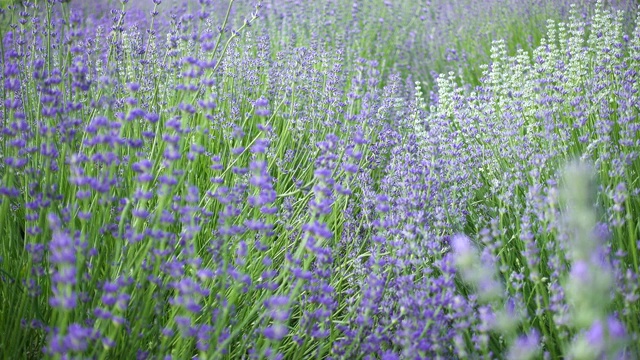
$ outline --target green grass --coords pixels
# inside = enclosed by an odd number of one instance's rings
[[[595,227],[596,221],[627,220],[612,228],[611,252],[624,250],[620,267],[638,273],[637,218],[640,202],[630,195],[624,200],[624,213],[610,211],[616,204],[610,194],[621,181],[636,190],[640,163],[634,158],[620,175],[606,158],[608,146],[618,146],[625,126],[616,112],[610,140],[584,145],[577,138],[598,132],[600,104],[590,97],[586,125],[566,131],[575,121],[566,102],[553,108],[558,126],[546,130],[537,113],[545,110],[536,81],[557,72],[531,63],[538,55],[554,66],[559,59],[568,63],[563,32],[547,20],[563,19],[557,8],[534,8],[530,16],[493,4],[494,13],[463,12],[476,2],[462,1],[452,5],[457,18],[442,19],[447,1],[434,2],[433,9],[416,15],[415,2],[364,2],[356,20],[351,19],[352,2],[305,2],[282,19],[267,10],[255,17],[249,3],[229,1],[229,7],[187,30],[213,31],[212,47],[177,39],[171,53],[163,53],[164,37],[142,55],[134,50],[145,29],[101,34],[105,39],[122,41],[122,46],[98,46],[90,60],[71,52],[81,39],[60,43],[44,33],[42,46],[28,36],[31,24],[16,27],[13,34],[27,39],[21,50],[34,52],[45,70],[61,69],[61,83],[48,85],[34,75],[35,63],[25,60],[21,74],[23,108],[3,108],[3,128],[23,117],[33,131],[25,138],[35,150],[27,154],[12,142],[23,133],[2,137],[0,184],[19,190],[19,197],[1,197],[0,326],[16,336],[0,340],[0,353],[35,359],[50,341],[42,328],[20,325],[24,318],[57,327],[63,335],[89,319],[102,336],[76,354],[92,358],[134,358],[142,348],[157,356],[171,354],[177,358],[242,358],[253,350],[259,358],[274,350],[288,359],[325,358],[345,335],[337,328],[357,318],[369,259],[405,257],[410,267],[374,266],[372,273],[388,279],[413,274],[416,282],[444,273],[437,257],[416,258],[427,244],[417,243],[406,249],[373,245],[373,234],[408,242],[404,225],[425,226],[419,239],[465,232],[500,268],[474,268],[499,282],[505,293],[484,295],[473,276],[452,280],[458,287],[450,290],[465,300],[479,294],[474,310],[486,304],[504,316],[508,296],[518,299],[524,316],[509,326],[479,332],[488,337],[477,356],[503,355],[517,336],[535,329],[545,337],[544,348],[554,358],[583,348],[579,333],[614,311],[629,311],[620,318],[630,333],[637,334],[637,301],[626,303],[622,291],[609,300],[606,286],[592,289],[602,306],[587,301],[574,307],[593,316],[583,323],[558,326],[549,308],[555,284],[567,285],[570,301],[591,295],[570,287],[569,268],[554,274],[552,266],[567,266],[589,257],[566,250],[565,238],[588,248],[594,245],[570,238],[573,232]],[[391,201],[409,195],[404,183],[392,184],[393,173],[409,166],[396,150],[414,149],[419,152],[406,155],[430,164],[450,202],[421,204],[427,213],[445,208],[442,223],[429,228],[412,218],[392,229],[372,222],[389,216],[373,209],[369,198],[392,188]],[[596,200],[603,213],[590,213],[582,202],[575,207],[589,220],[566,230],[558,225],[573,203],[554,197],[572,187],[558,175],[568,159],[586,152],[598,166]],[[325,306],[307,299],[316,291],[294,275],[297,271],[315,271],[326,266],[330,275],[315,280],[333,287],[337,305],[319,326],[331,331],[325,339],[310,334],[304,314]],[[574,88],[593,76],[604,46],[587,33],[591,48],[601,51],[579,64],[587,73],[567,72],[568,81],[555,83],[573,96],[588,95]],[[250,181],[260,175],[268,178],[277,196],[267,204],[281,210],[271,215],[246,201],[266,191]],[[351,188],[351,195],[334,192],[328,212],[318,211],[309,202],[326,197],[322,189],[335,187],[316,168],[328,169],[334,182]],[[99,72],[87,91],[73,91],[72,69],[79,63]],[[103,281],[127,281],[119,291],[130,296],[125,305],[114,305],[101,298]],[[73,239],[74,264],[55,262],[51,241],[66,236]],[[72,311],[50,305],[54,292],[88,294]],[[275,296],[289,297],[287,320],[273,319],[264,302]],[[458,154],[474,172],[458,181],[458,168],[443,169],[438,160]],[[198,337],[181,328],[180,319],[210,327],[203,337],[213,347],[198,350]],[[51,91],[60,103],[84,106],[46,117],[46,91]],[[188,57],[217,61],[197,78],[189,78]],[[273,224],[273,232],[233,231],[251,219]],[[42,18],[69,17],[69,5],[41,6]],[[471,351],[472,335],[485,324],[474,315],[460,342]],[[285,325],[289,333],[281,340],[269,340],[262,332],[268,325]],[[145,140],[139,149],[125,143],[90,143],[101,136]],[[51,274],[75,268],[75,284],[56,283]],[[78,176],[117,181],[104,189],[76,181]],[[174,283],[186,279],[210,292],[192,295]],[[327,239],[304,228],[317,221],[332,232]],[[272,289],[258,287],[269,270],[279,270]],[[606,104],[617,110],[619,105],[615,87],[605,90]],[[191,295],[203,310],[192,313],[179,299]],[[491,102],[471,96],[477,84],[487,87]],[[139,108],[158,115],[157,122],[138,117],[127,120]],[[439,128],[438,153],[431,149],[434,133],[425,133],[423,119],[431,129]],[[148,181],[139,181],[136,166],[149,160]],[[311,238],[320,249],[332,249],[334,259],[324,264]],[[253,153],[250,148],[264,139],[271,141],[266,153]],[[528,246],[537,247],[540,256],[536,265],[525,254]],[[116,320],[96,318],[95,308],[109,309]],[[347,163],[358,165],[361,177],[355,178],[341,166]],[[31,279],[41,287],[42,295],[28,295]],[[28,161],[24,169],[7,166],[12,158]],[[398,318],[383,325],[390,331],[398,330]],[[42,257],[26,248],[43,244]],[[537,47],[542,43],[558,46],[548,53]],[[237,32],[215,32],[217,23]],[[200,100],[216,102],[215,109],[199,105]],[[178,22],[163,26],[182,34]],[[219,270],[214,276],[202,275],[202,268]],[[389,342],[379,351],[403,349]],[[139,91],[127,91],[128,82],[140,84]],[[531,153],[544,157],[544,165],[537,165]],[[2,101],[15,98],[5,86]],[[431,91],[438,95],[438,104],[427,101]],[[360,358],[359,342],[349,348]],[[398,141],[394,146],[383,143],[390,136]],[[433,311],[451,314],[453,309],[438,308]],[[534,196],[538,185],[545,202]],[[104,117],[106,125],[89,129]],[[343,243],[342,234],[358,240]],[[450,62],[453,48],[460,60]],[[614,28],[611,42],[622,35]],[[441,345],[452,353],[454,344]],[[616,85],[622,77],[609,76]],[[255,103],[268,98],[266,107]],[[524,91],[519,101],[512,94]]]

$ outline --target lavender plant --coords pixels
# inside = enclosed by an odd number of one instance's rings
[[[638,355],[638,193],[637,76],[640,47],[640,29],[627,34],[629,14],[610,10],[633,7],[629,2],[564,10],[565,2],[517,7],[493,23],[457,15],[472,4],[438,2],[418,13],[414,2],[318,2],[231,0],[227,3],[208,1],[100,1],[93,3],[43,0],[2,7],[2,123],[0,129],[0,318],[0,354],[10,358],[134,358],[293,359],[320,358],[414,359],[429,358],[632,358]],[[490,42],[511,29],[533,29],[548,17],[547,37],[538,32]],[[487,30],[485,41],[451,43],[475,25]],[[478,11],[489,17],[499,4],[490,2]],[[563,170],[573,157],[583,161]],[[425,23],[426,32],[410,32]]]
[[[572,7],[568,23],[549,22],[548,35],[531,54],[522,51],[509,58],[503,41],[494,42],[491,66],[487,66],[480,86],[471,91],[457,85],[454,72],[438,79],[438,103],[430,107],[427,119],[416,118],[414,128],[421,138],[423,157],[435,157],[443,152],[432,149],[435,139],[445,139],[461,148],[469,156],[461,167],[471,171],[464,193],[476,207],[467,207],[467,232],[476,233],[475,246],[489,257],[481,262],[498,271],[505,286],[503,300],[518,298],[528,320],[522,329],[540,334],[543,354],[553,357],[564,355],[578,358],[625,357],[637,353],[637,338],[626,331],[638,324],[620,314],[633,312],[637,305],[634,286],[625,285],[637,271],[637,227],[632,223],[638,205],[627,197],[627,184],[636,182],[638,167],[635,148],[637,141],[633,115],[625,104],[633,95],[624,95],[626,90],[635,93],[636,84],[632,53],[634,38],[622,33],[623,13],[615,15],[598,4],[589,25],[579,20],[576,7]],[[572,194],[565,204],[557,194],[562,189],[558,169],[573,156],[594,163],[598,187],[578,186],[588,175],[569,172],[563,183]],[[506,344],[506,338],[496,326],[494,335]],[[618,221],[623,217],[631,221],[630,228]],[[484,287],[476,281],[480,297]],[[503,305],[493,304],[494,311]]]

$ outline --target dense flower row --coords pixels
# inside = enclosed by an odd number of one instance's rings
[[[508,338],[515,328],[501,329],[499,318],[504,306],[512,307],[519,326],[539,336],[546,354],[564,354],[577,358],[634,357],[638,350],[637,317],[638,231],[635,220],[639,210],[637,181],[640,169],[638,127],[638,77],[640,34],[637,28],[631,36],[623,32],[623,13],[613,14],[599,5],[587,25],[572,6],[567,23],[549,22],[547,36],[531,55],[521,50],[514,56],[508,56],[503,41],[493,42],[491,64],[485,67],[480,86],[469,91],[457,85],[454,73],[439,78],[437,102],[430,107],[427,118],[415,121],[414,128],[420,139],[420,158],[442,158],[443,151],[434,145],[438,138],[449,147],[458,151],[445,159],[448,163],[461,161],[454,174],[458,177],[448,185],[473,203],[481,195],[480,205],[474,208],[461,205],[470,212],[465,217],[455,216],[454,221],[469,220],[478,230],[472,245],[469,239],[456,238],[456,251],[463,254],[462,277],[474,284],[491,317],[479,320],[480,326],[489,327]],[[571,166],[562,179],[562,165],[572,158],[595,165],[590,171],[584,164]],[[472,262],[475,252],[481,250],[482,257]],[[452,171],[445,168],[443,179]]]
[[[640,27],[627,36],[628,13],[614,15],[599,3],[583,14],[557,1],[559,12],[533,7],[513,7],[516,14],[552,14],[568,18],[566,23],[549,20],[547,37],[531,37],[513,57],[504,41],[494,41],[479,74],[474,67],[483,58],[477,44],[461,49],[443,43],[453,34],[443,30],[429,38],[402,30],[422,21],[428,28],[447,23],[462,5],[440,2],[416,12],[414,2],[302,2],[279,0],[213,2],[129,1],[86,3],[47,0],[2,9],[8,25],[2,25],[2,90],[0,143],[0,328],[12,336],[0,338],[0,354],[33,358],[324,358],[415,359],[438,358],[633,358],[640,354],[638,235],[639,194],[638,75],[640,68]],[[483,2],[487,14],[501,5],[497,2]],[[420,68],[457,71],[440,76]],[[446,66],[433,52],[446,48]],[[441,48],[424,45],[437,37]],[[380,22],[362,21],[377,14]]]

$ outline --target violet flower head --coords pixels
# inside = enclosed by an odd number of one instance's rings
[[[507,356],[508,360],[529,360],[536,359],[539,355],[541,349],[540,346],[540,336],[538,332],[534,329],[528,334],[518,337],[511,346],[511,347]]]
[[[268,326],[263,330],[263,335],[269,340],[275,341],[279,341],[283,339],[288,333],[288,330],[286,325],[282,324],[276,324]]]
[[[269,101],[265,98],[260,98],[254,102],[255,109],[255,115],[265,117],[270,115],[271,113],[268,107],[269,107]]]

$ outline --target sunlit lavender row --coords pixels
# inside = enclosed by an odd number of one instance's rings
[[[0,1],[1,76],[0,173],[0,359],[43,359],[636,359],[640,357],[640,82],[640,19],[635,1],[595,2],[490,0],[381,1],[207,0],[70,0]]]

